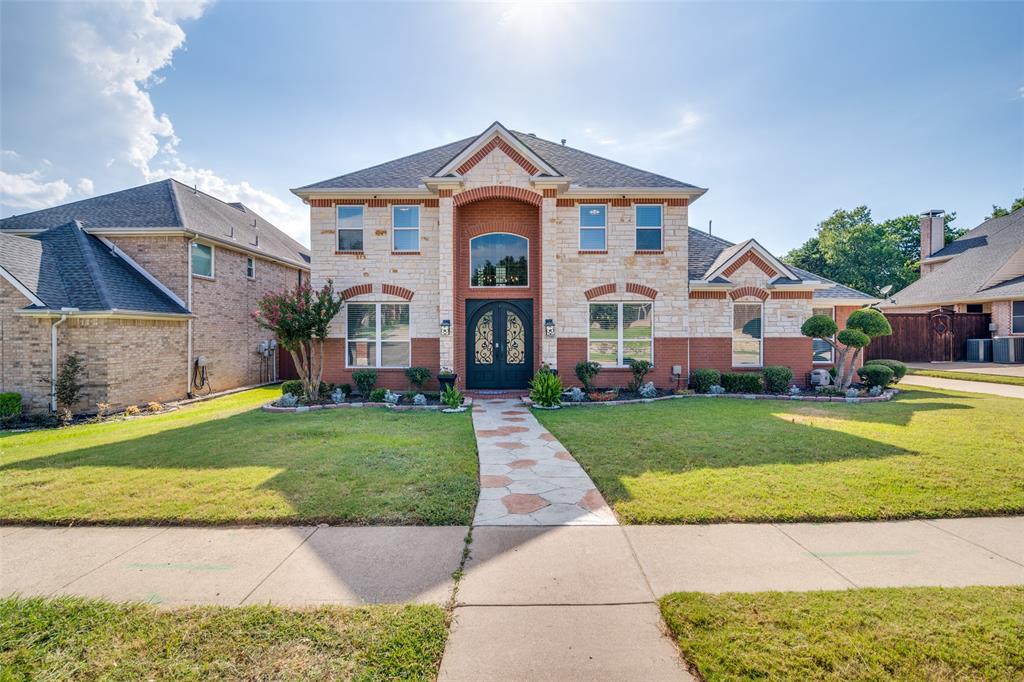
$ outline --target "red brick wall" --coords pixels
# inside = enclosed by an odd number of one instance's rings
[[[687,361],[688,338],[654,338],[654,351],[655,367],[644,380],[653,381],[658,388],[676,388],[676,378],[671,375],[672,365],[681,365],[683,379],[679,386],[684,386],[688,374]],[[575,375],[575,364],[587,360],[587,338],[566,338],[558,338],[558,360],[559,374],[565,386],[580,386],[579,382]],[[597,377],[596,384],[600,387],[626,387],[632,378],[632,372],[627,368],[603,368]]]
[[[764,339],[764,362],[765,366],[778,365],[789,367],[793,372],[793,380],[797,385],[804,386],[808,385],[810,372],[812,368],[812,339],[805,337],[791,337],[775,338],[769,337]]]
[[[345,339],[333,338],[325,341],[325,363],[323,380],[336,384],[347,383],[356,388],[351,374],[359,368],[345,368]],[[411,365],[426,367],[431,370],[432,378],[424,387],[428,390],[438,390],[436,375],[440,365],[439,338],[412,338],[411,343]],[[410,390],[411,386],[403,369],[383,369],[377,368],[377,387],[400,391]]]
[[[455,371],[460,375],[459,384],[466,386],[465,310],[467,299],[533,299],[533,346],[534,370],[539,368],[541,360],[541,343],[543,331],[541,317],[541,267],[540,208],[527,203],[508,199],[485,199],[456,207],[454,216],[455,246],[453,255],[454,291],[454,312],[453,329],[455,353]],[[470,238],[492,232],[502,232],[520,235],[529,239],[529,286],[525,288],[492,287],[474,289],[470,287]]]

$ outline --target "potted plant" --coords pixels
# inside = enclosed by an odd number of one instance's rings
[[[440,390],[443,393],[446,389],[450,387],[454,388],[457,380],[458,376],[451,368],[442,367],[437,376],[439,384]]]

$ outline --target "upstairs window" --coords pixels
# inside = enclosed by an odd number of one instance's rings
[[[760,367],[762,363],[762,303],[735,303],[733,307],[733,332],[732,365],[736,367]]]
[[[398,252],[419,252],[420,222],[420,205],[394,205],[392,209],[392,233],[393,237],[392,250]]]
[[[198,276],[210,278],[214,277],[214,250],[211,245],[203,244],[196,242],[192,242],[191,253],[191,260],[192,274]]]
[[[255,259],[252,257],[247,257],[246,266],[246,277],[249,279],[255,279]]]
[[[831,364],[833,361],[833,347],[822,339],[812,339],[812,362],[816,364]],[[812,316],[822,315],[834,319],[834,309],[830,307],[825,308],[812,308]]]
[[[517,235],[505,233],[490,233],[470,239],[470,284],[474,287],[528,287],[528,273],[529,243],[527,239]]]
[[[1016,334],[1024,334],[1024,300],[1012,301],[1012,316],[1011,333]]]
[[[337,237],[337,251],[362,252],[364,249],[363,228],[364,206],[338,205],[336,215]]]
[[[346,365],[351,368],[368,367],[381,368],[410,366],[410,304],[390,303],[349,303],[346,312],[347,329],[346,334]]]
[[[645,360],[653,362],[653,303],[620,303],[590,303],[589,311],[588,359],[607,367],[620,367],[627,366],[630,360]]]
[[[579,249],[583,251],[603,251],[607,249],[607,206],[597,204],[585,204],[579,206]]]
[[[663,247],[663,206],[659,204],[638,204],[635,208],[636,240],[635,247],[637,251],[661,251]]]

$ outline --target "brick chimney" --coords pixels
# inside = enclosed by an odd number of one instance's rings
[[[944,211],[932,209],[921,213],[919,218],[920,234],[920,248],[922,260],[928,258],[944,247],[944,223]],[[920,271],[922,276],[931,270],[931,266],[923,264]]]

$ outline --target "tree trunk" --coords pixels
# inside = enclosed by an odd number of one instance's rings
[[[844,389],[849,388],[852,383],[852,379],[857,370],[855,370],[857,361],[860,355],[864,348],[857,348],[850,362],[850,369]]]
[[[303,387],[305,393],[305,397],[308,403],[313,397],[310,376],[311,372],[311,368],[308,363],[310,359],[307,351],[305,342],[298,343],[301,359],[301,364],[298,368]]]
[[[324,365],[324,343],[323,339],[318,339],[314,342],[317,344],[319,353],[319,363],[316,386],[317,395],[319,395],[320,387],[322,382],[322,378]]]

